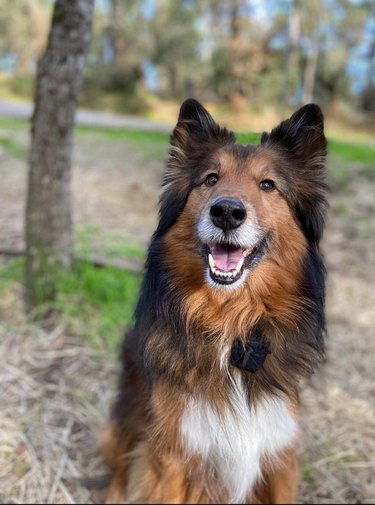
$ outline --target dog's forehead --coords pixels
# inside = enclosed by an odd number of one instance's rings
[[[215,161],[220,168],[224,171],[232,174],[241,173],[245,170],[251,172],[256,173],[266,168],[271,168],[275,162],[275,157],[272,152],[260,146],[235,144],[229,148],[219,150],[216,154]]]

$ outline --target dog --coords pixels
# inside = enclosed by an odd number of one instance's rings
[[[298,396],[301,379],[310,376],[324,356],[325,319],[324,308],[326,271],[319,245],[323,231],[327,204],[325,173],[326,144],[323,115],[318,105],[310,104],[303,107],[268,133],[263,133],[259,145],[238,145],[234,133],[218,125],[205,108],[193,98],[182,103],[176,127],[172,133],[160,204],[160,219],[150,244],[144,279],[135,313],[134,329],[126,336],[123,349],[123,368],[117,400],[113,407],[110,421],[103,433],[103,452],[114,473],[107,495],[108,503],[291,503],[296,501],[299,477],[296,453],[298,437]]]

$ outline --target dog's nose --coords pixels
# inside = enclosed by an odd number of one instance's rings
[[[239,199],[229,198],[220,198],[211,206],[210,215],[212,222],[218,227],[225,231],[239,227],[245,220],[247,215],[246,209],[243,203]]]

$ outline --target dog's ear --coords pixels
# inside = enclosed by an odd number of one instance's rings
[[[199,147],[206,150],[209,145],[213,146],[211,147],[235,143],[235,138],[234,134],[226,129],[219,126],[205,108],[195,99],[188,99],[183,102],[180,110],[177,124],[171,136],[171,146],[175,147],[182,150],[189,155],[189,150]]]
[[[325,164],[327,149],[327,143],[324,133],[324,118],[320,106],[313,104],[308,104],[301,108],[288,119],[282,122],[269,133],[263,133],[260,140],[263,146],[281,151],[289,160],[287,173],[285,174],[290,181],[291,192],[290,196],[307,238],[317,243],[320,239],[323,231],[325,213],[327,205],[326,198],[327,187],[325,181]]]
[[[327,144],[324,133],[324,118],[321,110],[319,106],[315,104],[309,104],[304,106],[297,111],[288,119],[282,122],[268,134],[264,132],[261,138],[261,144],[269,146],[273,144],[279,144],[289,151],[296,158],[304,163],[305,168],[310,169],[320,169],[324,168]]]
[[[157,233],[162,234],[174,223],[183,209],[190,193],[195,184],[200,172],[204,169],[212,153],[218,148],[235,143],[235,134],[219,126],[205,108],[197,101],[193,99],[188,99],[181,106],[177,124],[171,136],[168,161],[163,181],[164,190],[161,199],[159,224]]]

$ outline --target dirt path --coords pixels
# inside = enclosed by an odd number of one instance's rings
[[[106,127],[121,128],[133,128],[138,130],[151,131],[159,131],[170,132],[171,126],[164,123],[157,122],[134,116],[105,113],[83,109],[78,109],[76,120],[77,124]],[[33,111],[33,106],[31,103],[19,102],[13,102],[0,100],[0,117],[20,119],[30,119]]]
[[[375,379],[374,375],[375,279],[375,185],[374,172],[352,165],[349,181],[333,180],[330,215],[323,245],[329,272],[327,310],[329,339],[327,364],[306,387],[302,396],[301,461],[303,481],[300,494],[300,503],[373,503],[375,499]],[[0,298],[0,405],[0,502],[66,503],[99,502],[101,493],[84,488],[79,479],[104,473],[96,453],[96,432],[106,416],[116,382],[116,358],[97,355],[77,338],[67,335],[63,327],[47,332],[28,325],[22,318],[21,287],[16,287]],[[77,141],[74,182],[75,222],[77,227],[93,227],[97,230],[90,246],[99,248],[110,234],[120,235],[132,244],[145,247],[156,222],[158,190],[162,165],[161,159],[145,162],[141,152],[122,142],[104,142],[94,135],[80,137]],[[0,235],[3,246],[22,246],[22,222],[26,175],[25,163],[2,152],[0,156]],[[27,132],[15,131],[11,135],[26,146]]]

